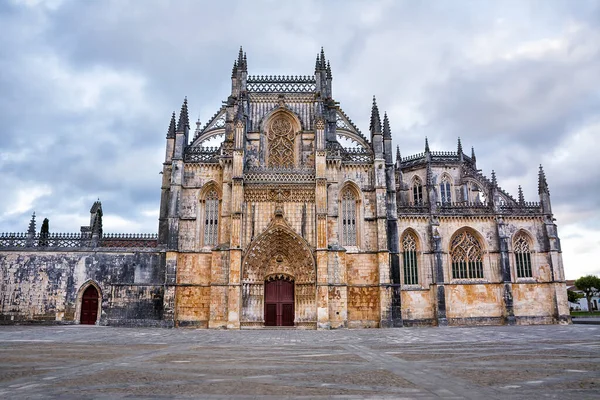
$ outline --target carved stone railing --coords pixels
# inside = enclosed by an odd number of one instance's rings
[[[306,93],[315,92],[316,88],[316,81],[314,76],[249,76],[247,80],[247,92],[269,93],[272,92],[295,93]]]
[[[540,203],[536,202],[522,202],[524,203],[508,204],[501,204],[499,207],[499,211],[501,214],[508,215],[512,214],[517,215],[528,214],[526,215],[533,214],[538,214],[542,213],[542,209]]]
[[[302,184],[315,182],[315,170],[308,168],[275,168],[255,167],[247,170],[244,174],[244,182],[251,183],[302,183]]]
[[[436,203],[438,210],[438,214],[461,215],[484,214],[492,214],[495,212],[489,203],[485,202],[454,202],[450,203],[438,202]]]
[[[411,202],[409,203],[398,203],[397,207],[397,211],[399,215],[408,214],[425,214],[429,213],[430,207],[429,203],[424,202],[416,203]]]
[[[155,234],[104,234],[99,241],[99,247],[132,247],[153,248],[158,246],[158,236]]]
[[[190,163],[218,163],[220,154],[220,147],[187,147],[184,153],[184,161]]]
[[[156,248],[158,245],[158,236],[155,234],[105,234],[99,237],[90,235],[90,233],[51,233],[47,235],[24,233],[0,233],[0,249],[10,249],[29,248],[43,250],[61,249],[109,247],[114,248]]]
[[[342,163],[347,164],[373,164],[373,154],[371,150],[363,147],[348,148],[342,147],[339,143],[335,142],[328,142],[326,146],[327,153],[327,157],[331,159],[341,159]]]

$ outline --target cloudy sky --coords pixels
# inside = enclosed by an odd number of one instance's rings
[[[34,209],[39,220],[48,216],[52,232],[75,232],[89,221],[89,208],[98,197],[103,202],[105,232],[157,232],[161,164],[164,158],[165,135],[171,112],[179,109],[184,96],[188,96],[192,121],[209,119],[229,94],[231,68],[240,44],[248,54],[249,74],[312,74],[316,52],[323,46],[332,66],[335,98],[363,132],[367,131],[372,96],[376,94],[380,109],[389,113],[394,139],[406,156],[423,150],[426,135],[433,150],[454,150],[459,135],[465,148],[475,147],[479,166],[487,176],[494,168],[500,185],[515,196],[520,183],[527,201],[537,201],[537,165],[545,166],[564,253],[566,276],[573,279],[588,273],[600,274],[600,81],[600,1],[592,1],[306,1],[138,1],[0,0],[0,232],[25,231]]]

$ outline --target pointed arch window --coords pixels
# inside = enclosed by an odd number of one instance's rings
[[[516,270],[518,278],[523,278],[532,277],[531,257],[531,253],[529,241],[525,235],[521,233],[515,238],[514,245],[514,251],[516,262]]]
[[[451,202],[451,187],[449,178],[446,176],[444,176],[441,181],[440,186],[440,195],[441,203],[444,204],[450,204]]]
[[[207,193],[205,200],[204,225],[204,245],[209,246],[216,246],[218,239],[218,228],[219,200],[217,191],[213,189]]]
[[[347,246],[357,246],[357,199],[354,192],[349,188],[343,191],[341,199],[342,239],[342,245]]]
[[[413,182],[413,188],[412,186],[413,196],[413,201],[415,205],[418,205],[423,203],[423,187],[421,181],[418,177],[416,177]]]
[[[451,243],[452,275],[453,279],[464,279],[483,278],[483,251],[481,245],[474,235],[467,231],[463,231],[455,236]]]
[[[415,236],[412,233],[408,232],[403,236],[402,243],[403,261],[404,283],[406,285],[414,285],[418,284],[418,273],[417,250],[417,241]]]

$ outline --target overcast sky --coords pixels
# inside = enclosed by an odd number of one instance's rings
[[[156,232],[165,137],[171,112],[179,109],[184,96],[188,97],[192,122],[199,117],[204,125],[229,95],[231,67],[241,44],[248,55],[249,74],[312,75],[316,53],[323,46],[332,68],[334,97],[363,132],[367,134],[372,95],[376,95],[380,110],[389,114],[394,140],[404,156],[423,151],[426,135],[433,150],[455,150],[458,135],[465,149],[475,148],[479,167],[488,177],[494,168],[500,185],[516,197],[519,183],[527,201],[537,201],[537,165],[544,165],[563,248],[566,276],[573,279],[588,273],[600,274],[600,37],[600,1],[322,1],[135,1],[3,0],[0,7],[0,232],[25,231],[34,209],[39,219],[49,218],[51,232],[76,232],[89,222],[89,208],[98,197],[103,203],[105,232]]]

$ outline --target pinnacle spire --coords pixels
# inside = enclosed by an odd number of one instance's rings
[[[317,53],[315,65],[315,71],[318,71],[320,67],[320,58],[319,53]]]
[[[538,181],[538,190],[539,194],[549,194],[548,184],[547,183],[545,173],[541,164],[540,164],[539,168]]]
[[[457,154],[460,156],[462,156],[463,152],[463,150],[460,137],[458,137]]]
[[[428,153],[430,152],[429,143],[428,144],[428,139],[426,136],[425,141],[425,152]]]
[[[238,67],[237,60],[235,60],[233,65],[232,72],[232,78],[235,77],[236,74],[238,70]]]
[[[429,186],[433,185],[433,176],[431,168],[431,162],[429,161],[427,162],[426,173],[426,185]]]
[[[34,235],[36,232],[36,222],[35,217],[36,219],[35,210],[32,214],[31,221],[30,219],[28,230],[28,234]]]
[[[474,148],[472,145],[471,157],[473,162],[477,161],[476,160],[475,151],[474,152]]]
[[[171,138],[175,138],[176,128],[176,117],[175,110],[172,114],[171,118],[170,123],[167,134],[167,139]]]
[[[332,79],[332,74],[330,65],[329,61],[327,61],[327,65],[326,70],[327,79]]]
[[[520,205],[523,205],[525,202],[523,193],[521,185],[519,185],[518,188],[518,201]]]
[[[242,46],[241,45],[239,51],[238,55],[238,59],[237,62],[239,66],[243,66],[243,60],[244,54]]]
[[[177,131],[184,131],[185,129],[190,127],[189,122],[188,109],[187,98],[186,96],[182,105],[177,126]]]
[[[384,112],[383,132],[384,139],[385,138],[390,138],[391,140],[391,131],[388,117],[386,112]]]
[[[396,157],[396,161],[399,162],[401,161],[401,154],[399,145],[397,146]]]
[[[375,96],[373,96],[373,102],[371,116],[370,127],[370,131],[372,132],[381,133],[381,123],[380,116]]]
[[[324,49],[325,48],[321,47],[320,58],[320,68],[322,69],[326,69],[326,60],[325,56]]]
[[[492,183],[493,187],[496,188],[498,186],[497,183],[496,175],[494,170],[493,169],[491,173]]]

